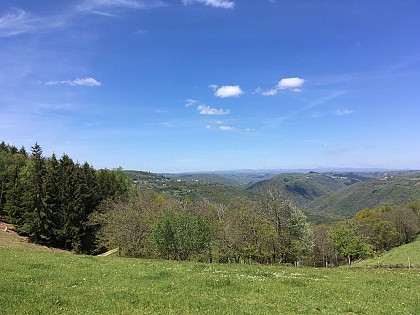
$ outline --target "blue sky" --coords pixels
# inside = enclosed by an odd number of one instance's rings
[[[0,4],[0,140],[28,148],[37,142],[43,147],[45,155],[66,153],[79,162],[87,161],[95,167],[135,169],[157,172],[173,172],[238,169],[340,167],[420,168],[420,3],[416,0],[395,1],[383,0],[358,1],[311,0],[120,0],[36,1],[2,0]]]

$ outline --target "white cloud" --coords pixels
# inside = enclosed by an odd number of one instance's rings
[[[210,129],[211,129],[211,126],[209,125],[207,125],[203,128]]]
[[[297,93],[303,91],[299,88],[304,84],[305,80],[297,77],[294,78],[285,78],[281,79],[275,87],[269,90],[266,91],[262,90],[259,86],[254,92],[254,94],[260,94],[266,96],[273,96],[278,94],[279,90],[290,90]]]
[[[223,98],[233,97],[237,97],[241,96],[244,93],[238,84],[234,86],[223,86],[219,88],[215,91],[215,96]]]
[[[234,1],[222,0],[182,0],[183,4],[186,5],[191,5],[195,3],[199,3],[209,6],[217,8],[229,9],[233,9],[235,5],[235,3]]]
[[[334,114],[338,116],[342,116],[349,115],[354,113],[354,111],[346,109],[337,109],[339,110],[335,110],[334,113]]]
[[[48,85],[54,85],[63,84],[73,86],[101,86],[102,83],[93,78],[89,77],[87,77],[82,79],[78,78],[73,80],[53,81],[49,81],[44,84]]]
[[[304,84],[305,80],[297,77],[293,78],[287,78],[281,79],[277,86],[280,89],[291,89],[293,90],[298,89]]]
[[[223,131],[233,131],[234,129],[233,127],[229,126],[222,125],[224,126],[220,126],[219,129]]]
[[[228,115],[230,112],[230,110],[227,110],[211,108],[210,106],[200,105],[197,108],[200,114],[205,115]]]
[[[155,8],[167,6],[163,1],[159,0],[86,0],[77,7],[78,10],[92,13],[96,14],[107,15],[113,15],[102,10],[105,10],[115,8],[129,9],[142,10]]]

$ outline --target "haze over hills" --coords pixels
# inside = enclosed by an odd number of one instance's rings
[[[251,185],[260,181],[269,179],[277,175],[284,174],[288,174],[323,173],[331,173],[337,176],[341,174],[356,173],[365,178],[373,178],[382,176],[383,173],[388,172],[396,172],[400,171],[405,172],[404,170],[396,170],[376,168],[344,168],[322,167],[307,169],[309,168],[292,169],[240,169],[234,170],[212,171],[191,172],[179,173],[162,173],[161,175],[169,178],[173,178],[185,180],[199,180],[209,182],[243,186]],[[358,175],[352,174],[352,178]]]

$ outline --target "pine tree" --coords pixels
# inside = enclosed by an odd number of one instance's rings
[[[79,202],[76,199],[76,167],[72,159],[68,155],[64,154],[59,161],[60,167],[59,197],[61,205],[59,214],[59,218],[62,228],[58,235],[58,239],[60,246],[66,249],[72,249],[74,244],[74,238],[78,231],[75,230],[74,225],[75,217],[74,219],[75,205]]]
[[[58,245],[58,237],[62,228],[62,223],[64,223],[60,220],[60,216],[61,202],[59,196],[59,191],[60,168],[59,170],[60,165],[54,153],[50,158],[46,160],[45,167],[45,175],[43,183],[44,195],[44,199],[43,201],[45,209],[44,238],[53,245]]]
[[[43,179],[45,171],[45,161],[42,155],[42,149],[37,142],[31,149],[31,155],[27,167],[27,175],[24,181],[25,189],[23,199],[24,212],[23,216],[24,222],[24,226],[22,226],[22,230],[27,233],[32,241],[38,242],[44,239],[45,223],[46,216],[45,211],[45,207],[43,202],[45,193],[44,192]]]

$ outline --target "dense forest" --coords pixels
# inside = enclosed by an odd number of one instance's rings
[[[19,150],[14,146],[1,142],[0,147],[0,217],[15,225],[17,232],[28,237],[31,241],[74,251],[80,253],[94,253],[99,249],[96,245],[95,237],[96,233],[95,226],[89,225],[89,216],[99,210],[100,205],[106,200],[122,198],[127,195],[131,184],[120,170],[95,170],[87,162],[82,165],[73,161],[66,153],[59,160],[54,154],[48,158],[43,157],[41,145],[36,144],[32,147],[29,155],[23,147]]]
[[[329,266],[347,263],[389,250],[393,247],[413,241],[420,230],[420,203],[416,201],[400,205],[382,205],[374,209],[362,208],[350,219],[321,224],[309,223],[302,206],[303,202],[339,190],[345,190],[348,186],[362,182],[361,178],[335,178],[330,175],[283,175],[245,188],[216,183],[204,183],[194,178],[191,182],[171,179],[158,175],[142,172],[124,172],[120,169],[110,170],[96,170],[87,163],[80,164],[64,154],[59,159],[54,155],[44,158],[41,146],[36,143],[28,153],[25,148],[18,149],[14,146],[1,142],[0,147],[0,218],[14,224],[16,231],[22,235],[28,236],[30,241],[70,250],[80,253],[96,254],[110,248],[117,248],[120,256],[200,261],[273,264],[282,263],[301,263],[312,266]]]

